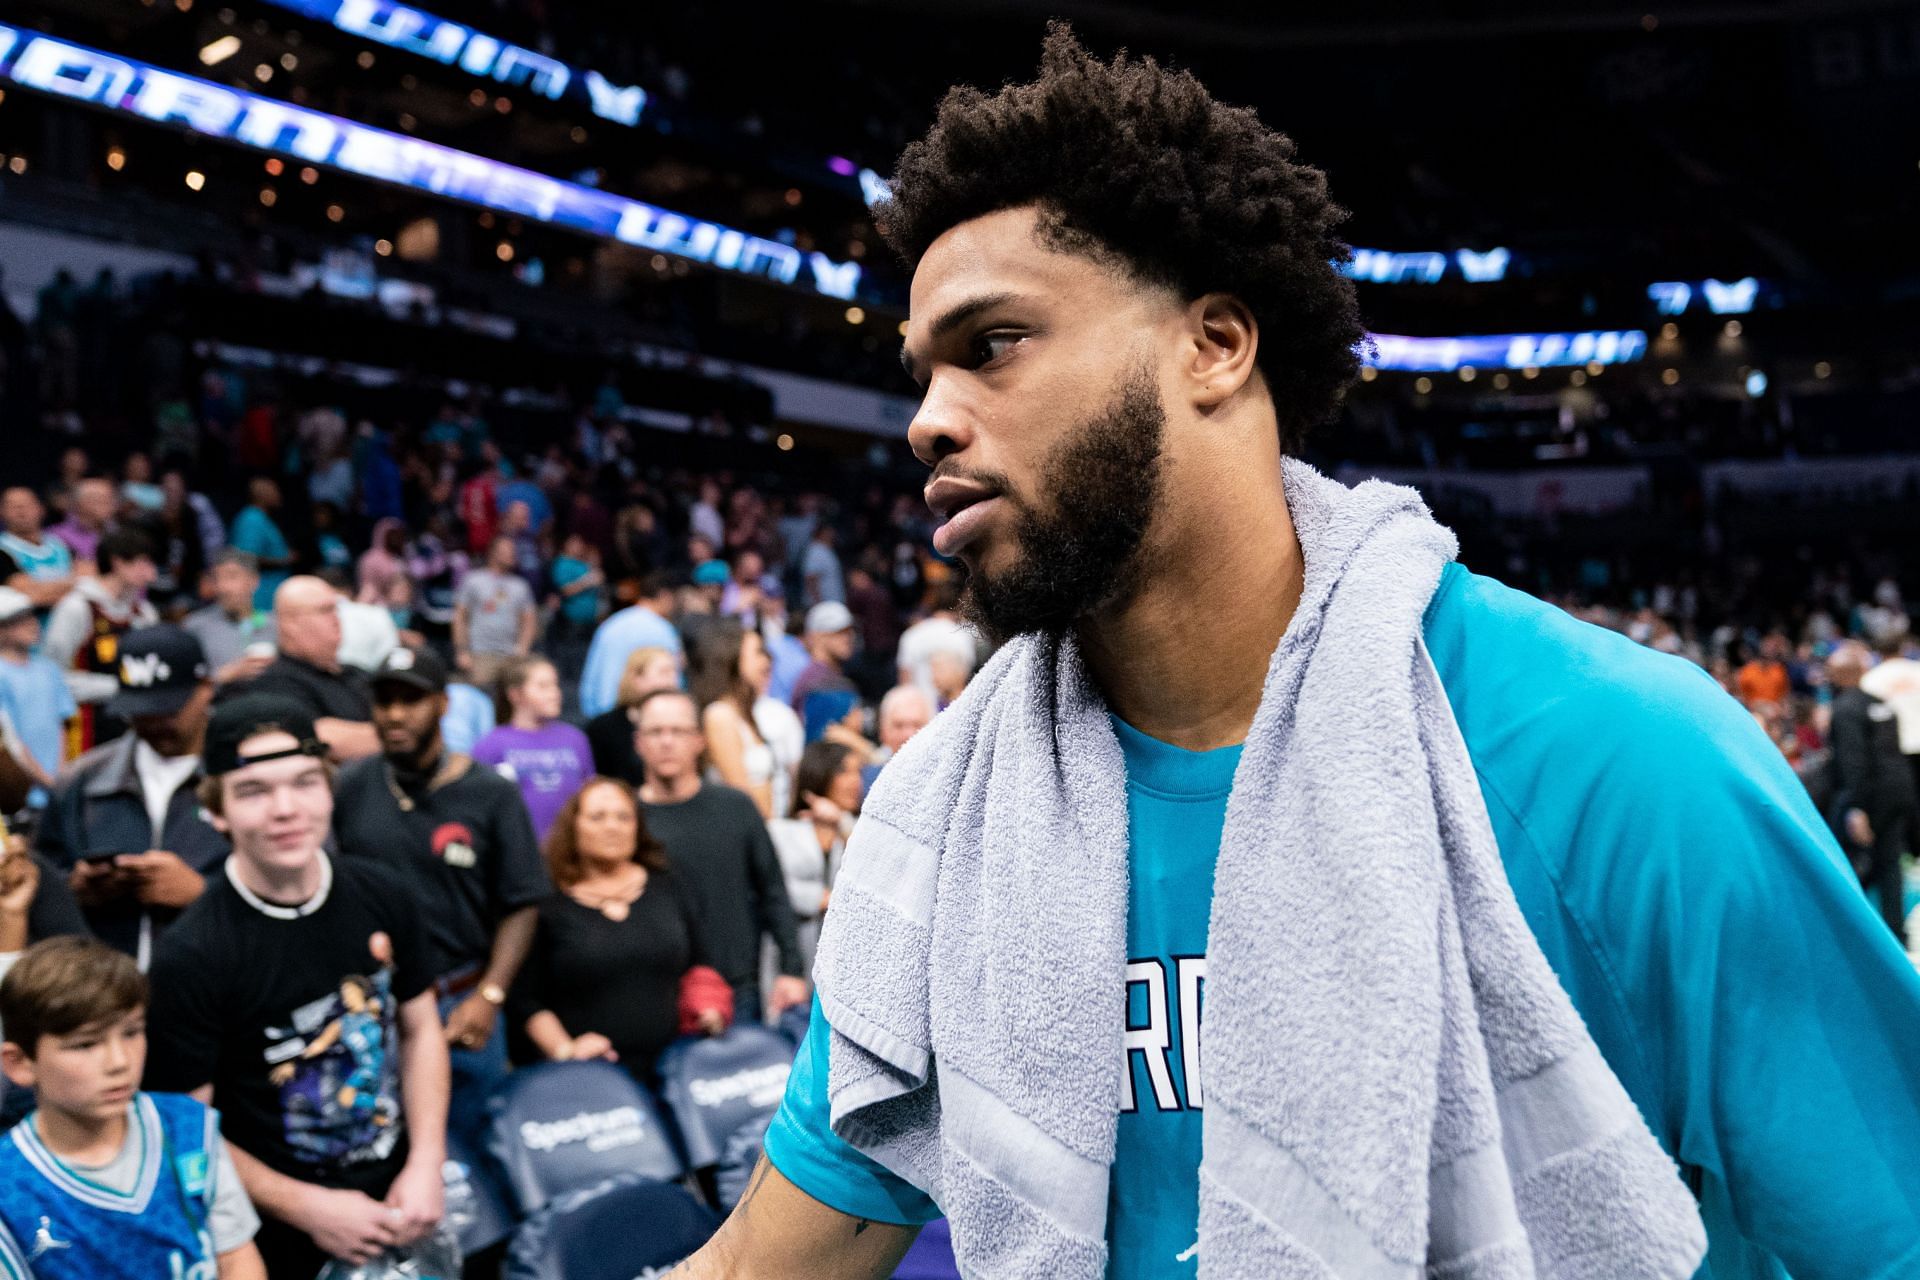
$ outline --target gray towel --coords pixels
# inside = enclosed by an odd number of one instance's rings
[[[1411,490],[1373,482],[1349,489],[1290,459],[1284,485],[1306,562],[1303,599],[1272,659],[1229,800],[1212,906],[1201,1079],[1204,1111],[1198,1276],[1296,1280],[1399,1278],[1624,1280],[1692,1276],[1706,1245],[1693,1201],[1594,1044],[1529,932],[1508,886],[1469,757],[1421,638],[1421,618],[1456,544]],[[949,1218],[962,1273],[992,1280],[1095,1280],[1106,1268],[1105,1222],[1122,1074],[1128,846],[1123,758],[1107,713],[1072,641],[1027,636],[1008,645],[880,777],[853,836],[820,944],[817,977],[830,1037],[829,1105],[835,1132],[934,1197]]]

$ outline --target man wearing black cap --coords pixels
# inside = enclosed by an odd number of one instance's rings
[[[65,874],[95,934],[147,967],[156,938],[203,890],[203,877],[227,854],[228,841],[202,818],[195,790],[201,775],[200,758],[213,688],[203,650],[197,638],[175,626],[159,625],[132,632],[120,643],[115,670],[119,690],[104,706],[108,714],[130,722],[134,731],[88,752],[75,761],[55,791],[36,837],[40,854]]]
[[[201,800],[234,847],[223,871],[161,941],[153,966],[146,1087],[193,1094],[219,1108],[236,1167],[263,1220],[257,1242],[271,1277],[312,1277],[333,1258],[358,1265],[430,1233],[442,1215],[448,1069],[418,908],[397,876],[366,859],[330,859],[324,847],[335,811],[325,749],[310,713],[296,703],[266,694],[223,701],[207,727]]]
[[[484,1096],[507,1070],[500,1009],[532,943],[537,903],[552,891],[525,803],[514,783],[444,748],[439,727],[447,706],[445,665],[431,650],[394,649],[371,675],[375,725],[384,754],[355,762],[339,775],[336,835],[342,855],[379,860],[405,877],[425,915],[430,959],[453,1057],[453,1126],[458,1133],[482,1124]]]

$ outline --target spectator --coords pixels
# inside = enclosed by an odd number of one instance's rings
[[[0,706],[22,751],[16,754],[19,763],[33,779],[35,790],[28,802],[35,808],[42,807],[64,760],[64,724],[79,710],[61,671],[52,661],[34,652],[42,633],[31,598],[11,587],[0,587]]]
[[[525,802],[537,838],[543,840],[562,807],[593,773],[590,745],[583,731],[559,719],[563,698],[556,668],[545,658],[534,656],[511,660],[500,675],[500,689],[508,720],[482,738],[473,752],[473,758],[516,783]]]
[[[535,906],[550,890],[525,804],[513,783],[445,749],[438,728],[446,706],[446,667],[430,650],[396,649],[371,679],[382,754],[344,768],[339,779],[338,847],[346,857],[376,859],[400,874],[427,918],[427,961],[453,1051],[454,1129],[477,1137],[487,1094],[507,1069],[500,1011],[526,953],[535,924]]]
[[[407,582],[407,567],[405,557],[408,536],[405,526],[399,519],[387,518],[378,522],[372,531],[369,549],[360,557],[357,570],[357,588],[354,598],[363,603],[389,606],[397,588],[404,588]]]
[[[843,603],[829,602],[813,606],[806,615],[804,639],[811,660],[796,681],[791,702],[794,710],[805,718],[807,697],[817,692],[852,691],[855,687],[844,674],[844,664],[852,658],[855,646],[855,628],[852,614]]]
[[[599,548],[582,533],[569,533],[550,568],[552,614],[546,643],[566,686],[577,694],[579,679],[595,627],[602,612],[606,592]]]
[[[311,716],[297,702],[251,693],[220,704],[208,729],[202,800],[234,847],[223,874],[167,934],[155,957],[147,1087],[190,1092],[220,1108],[240,1178],[263,1217],[258,1243],[270,1277],[308,1277],[334,1259],[358,1265],[431,1233],[442,1215],[448,1070],[420,914],[400,879],[368,859],[330,857],[325,848],[335,809],[322,741]]]
[[[750,666],[746,674],[753,691],[752,714],[753,724],[772,755],[772,815],[786,814],[792,806],[795,779],[805,741],[804,729],[800,718],[788,703],[773,694],[774,662],[767,638],[771,633],[777,640],[788,638],[769,621],[758,633],[765,659]]]
[[[310,555],[305,557],[315,568],[315,572],[324,576],[340,575],[344,582],[353,564],[353,555],[341,532],[341,508],[330,502],[317,502],[312,506],[310,514],[311,530]]]
[[[1735,676],[1739,699],[1750,709],[1762,704],[1785,705],[1791,692],[1790,674],[1784,661],[1792,649],[1785,634],[1776,631],[1770,633],[1763,639],[1760,651],[1754,658],[1740,668]]]
[[[656,572],[641,580],[636,603],[611,615],[598,626],[589,649],[580,685],[581,712],[590,717],[598,717],[615,708],[620,699],[623,684],[631,680],[627,661],[635,651],[645,648],[660,648],[672,654],[677,665],[682,655],[682,640],[669,618],[672,608],[673,592],[665,576]]]
[[[72,489],[67,517],[47,531],[67,546],[75,562],[81,564],[97,561],[100,541],[112,525],[119,506],[119,495],[112,481],[103,477],[90,476],[80,480]]]
[[[617,778],[636,788],[643,779],[643,768],[635,745],[637,728],[631,710],[647,694],[656,689],[679,688],[680,680],[678,655],[665,648],[647,647],[634,650],[628,657],[616,706],[590,720],[585,728],[594,762],[594,772],[601,776]]]
[[[64,670],[79,710],[69,740],[68,756],[74,756],[119,735],[126,726],[101,708],[119,689],[115,674],[121,639],[137,628],[153,625],[159,617],[144,595],[157,575],[151,542],[135,529],[118,529],[101,538],[97,548],[99,575],[80,578],[71,592],[56,605],[49,616],[42,652]]]
[[[199,640],[218,686],[244,681],[259,675],[273,659],[273,619],[255,607],[255,593],[260,581],[257,564],[250,553],[228,548],[216,555],[210,575],[214,594],[214,602],[188,615],[180,625]]]
[[[336,656],[341,666],[367,672],[378,668],[389,653],[402,644],[403,639],[392,612],[386,606],[354,600],[348,590],[348,580],[343,569],[329,568],[321,571],[320,576],[335,592],[335,608],[340,620],[341,643]]]
[[[932,669],[935,654],[948,654],[964,671],[963,682],[971,677],[978,663],[979,650],[973,632],[961,621],[957,609],[960,589],[951,581],[943,581],[933,591],[933,608],[927,617],[907,628],[900,638],[896,658],[899,682],[913,684],[920,688],[930,704],[937,708],[939,695]]]
[[[31,851],[26,836],[14,831],[0,841],[0,979],[29,945],[53,936],[86,936],[90,930],[62,875],[41,857]],[[18,1118],[9,1098],[3,1129]],[[4,1022],[0,1022],[0,1034],[4,1034]]]
[[[168,461],[161,474],[161,485],[165,498],[162,513],[191,512],[191,523],[197,534],[202,563],[210,563],[227,544],[224,522],[210,500],[202,493],[192,491],[188,481],[188,463],[178,458]],[[194,583],[183,582],[184,587],[191,589]],[[187,522],[181,519],[183,528]]]
[[[932,720],[933,712],[930,702],[916,684],[902,684],[889,691],[881,700],[878,710],[879,749],[862,770],[862,797],[870,789],[884,764]]]
[[[710,554],[725,545],[725,527],[719,508],[722,498],[722,492],[718,482],[704,478],[699,485],[697,501],[688,509],[688,527],[690,534],[706,539]]]
[[[1900,750],[1894,707],[1859,688],[1870,657],[1858,642],[1844,642],[1827,662],[1827,678],[1835,691],[1831,716],[1833,813],[1865,887],[1876,899],[1883,918],[1903,944],[1906,936],[1902,859],[1920,826],[1920,801],[1912,772]]]
[[[1915,776],[1916,786],[1920,786],[1920,657],[1907,656],[1913,641],[1911,633],[1903,626],[1880,635],[1876,648],[1881,659],[1861,677],[1860,688],[1871,696],[1881,699],[1894,709],[1900,746]]]
[[[733,988],[736,1016],[756,1020],[763,1016],[758,974],[762,938],[771,938],[777,950],[779,973],[768,992],[768,1010],[775,1014],[809,998],[783,878],[760,812],[746,795],[729,787],[703,781],[698,765],[704,746],[692,697],[675,689],[649,694],[637,707],[639,748],[646,774],[639,792],[645,824],[665,850],[669,862],[690,888],[711,962]]]
[[[658,1087],[655,1060],[682,1031],[682,993],[689,971],[707,964],[700,918],[691,896],[644,825],[632,791],[614,779],[594,778],[567,801],[546,841],[546,858],[556,891],[541,902],[533,947],[513,993],[514,1019],[544,1058],[554,1061],[602,1059],[619,1062],[649,1087]],[[727,987],[719,984],[720,998],[694,1011],[692,1020],[705,1035],[722,1033],[734,1013]]]
[[[154,479],[154,470],[151,456],[143,450],[134,450],[123,461],[119,497],[122,505],[136,515],[157,512],[165,502],[165,495]]]
[[[943,710],[954,703],[964,692],[972,671],[965,658],[955,650],[939,650],[932,654],[927,664],[934,691],[934,703],[936,710]]]
[[[484,567],[470,570],[456,591],[453,624],[453,639],[457,668],[468,673],[481,688],[494,686],[507,660],[530,653],[538,631],[538,617],[532,593],[526,581],[515,570],[515,542],[504,533],[491,542]]]
[[[48,610],[73,587],[75,574],[74,556],[65,542],[41,532],[44,509],[33,489],[15,484],[0,494],[0,523],[5,524],[0,536],[0,584],[24,593],[37,609]]]
[[[489,442],[483,447],[481,461],[473,466],[471,472],[458,491],[458,516],[467,533],[466,549],[470,555],[480,559],[488,553],[499,525],[499,457],[497,448]]]
[[[133,732],[82,755],[61,778],[37,834],[38,850],[65,875],[96,936],[135,958],[142,972],[149,967],[154,945],[179,914],[202,895],[205,877],[228,855],[227,841],[203,817],[196,791],[213,687],[199,642],[178,626],[158,625],[130,635],[120,653],[118,691],[109,709],[131,723]]]
[[[840,559],[835,547],[837,536],[835,528],[831,523],[823,520],[814,531],[802,561],[803,604],[810,609],[829,602],[845,605],[846,587]]]
[[[32,1276],[192,1276],[255,1280],[267,1275],[253,1239],[260,1224],[215,1119],[204,1102],[188,1097],[138,1091],[147,1053],[147,982],[127,958],[90,939],[64,938],[37,944],[0,980],[0,1025],[6,1029],[0,1064],[15,1087],[34,1090],[39,1105],[0,1147],[0,1257],[31,1260]],[[161,1153],[167,1175],[153,1180],[151,1153]]]
[[[896,652],[901,632],[890,594],[866,567],[854,566],[847,573],[847,605],[855,620],[859,643],[859,656],[853,672],[863,691],[876,694],[890,687],[895,677]]]
[[[372,701],[365,677],[358,669],[339,664],[342,633],[335,589],[320,578],[302,575],[287,579],[273,596],[278,655],[255,679],[227,687],[232,692],[269,693],[305,706],[336,764],[376,753],[380,744],[371,724]]]
[[[797,921],[796,932],[805,971],[811,972],[823,917],[829,905],[833,881],[863,795],[860,757],[843,744],[822,740],[809,745],[802,755],[793,810],[768,825]]]
[[[692,650],[691,689],[702,710],[701,719],[712,775],[719,781],[750,796],[764,820],[773,817],[775,756],[757,729],[754,714],[756,691],[770,676],[771,666],[759,633],[742,627],[734,618],[720,618],[705,628]]]
[[[495,699],[465,680],[449,681],[447,689],[448,709],[440,722],[444,749],[453,754],[470,755],[479,742],[497,726]]]
[[[231,546],[254,555],[261,579],[254,600],[256,609],[271,609],[276,592],[288,579],[295,557],[285,536],[272,514],[281,507],[282,498],[277,484],[268,477],[257,477],[249,483],[250,503],[234,519],[229,539]]]

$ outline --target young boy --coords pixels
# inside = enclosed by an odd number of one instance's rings
[[[58,665],[34,652],[42,632],[30,597],[12,588],[0,586],[0,711],[6,715],[25,754],[18,758],[36,784],[28,804],[43,807],[63,760],[65,724],[78,708]]]
[[[0,1141],[0,1277],[42,1280],[262,1280],[267,1274],[252,1239],[260,1224],[219,1131],[217,1113],[188,1096],[138,1091],[146,1053],[146,982],[130,957],[89,938],[60,936],[32,946],[0,981],[0,1068],[14,1085],[36,1089],[39,1107]]]

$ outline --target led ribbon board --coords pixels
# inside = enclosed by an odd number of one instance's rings
[[[616,85],[596,71],[575,68],[538,52],[499,40],[458,23],[388,0],[266,0],[272,4],[335,27],[342,32],[423,57],[508,86],[522,87],[553,101],[567,101],[583,106],[599,117],[627,126],[637,126],[648,97],[641,87]]]
[[[677,257],[726,271],[765,278],[843,300],[857,296],[862,267],[796,247],[493,160],[204,81],[0,23],[0,78],[27,88],[337,170]]]
[[[1497,282],[1503,279],[1512,260],[1511,251],[1501,246],[1483,252],[1461,249],[1448,254],[1436,251],[1402,253],[1370,248],[1356,248],[1350,261],[1334,264],[1343,274],[1357,281],[1376,283],[1438,283],[1451,272],[1471,283]]]
[[[1642,330],[1561,333],[1532,333],[1451,337],[1415,337],[1387,334],[1371,334],[1376,352],[1364,362],[1376,368],[1414,372],[1452,372],[1464,367],[1497,368],[1555,367],[1598,363],[1606,365],[1636,361],[1646,353],[1647,335]]]

